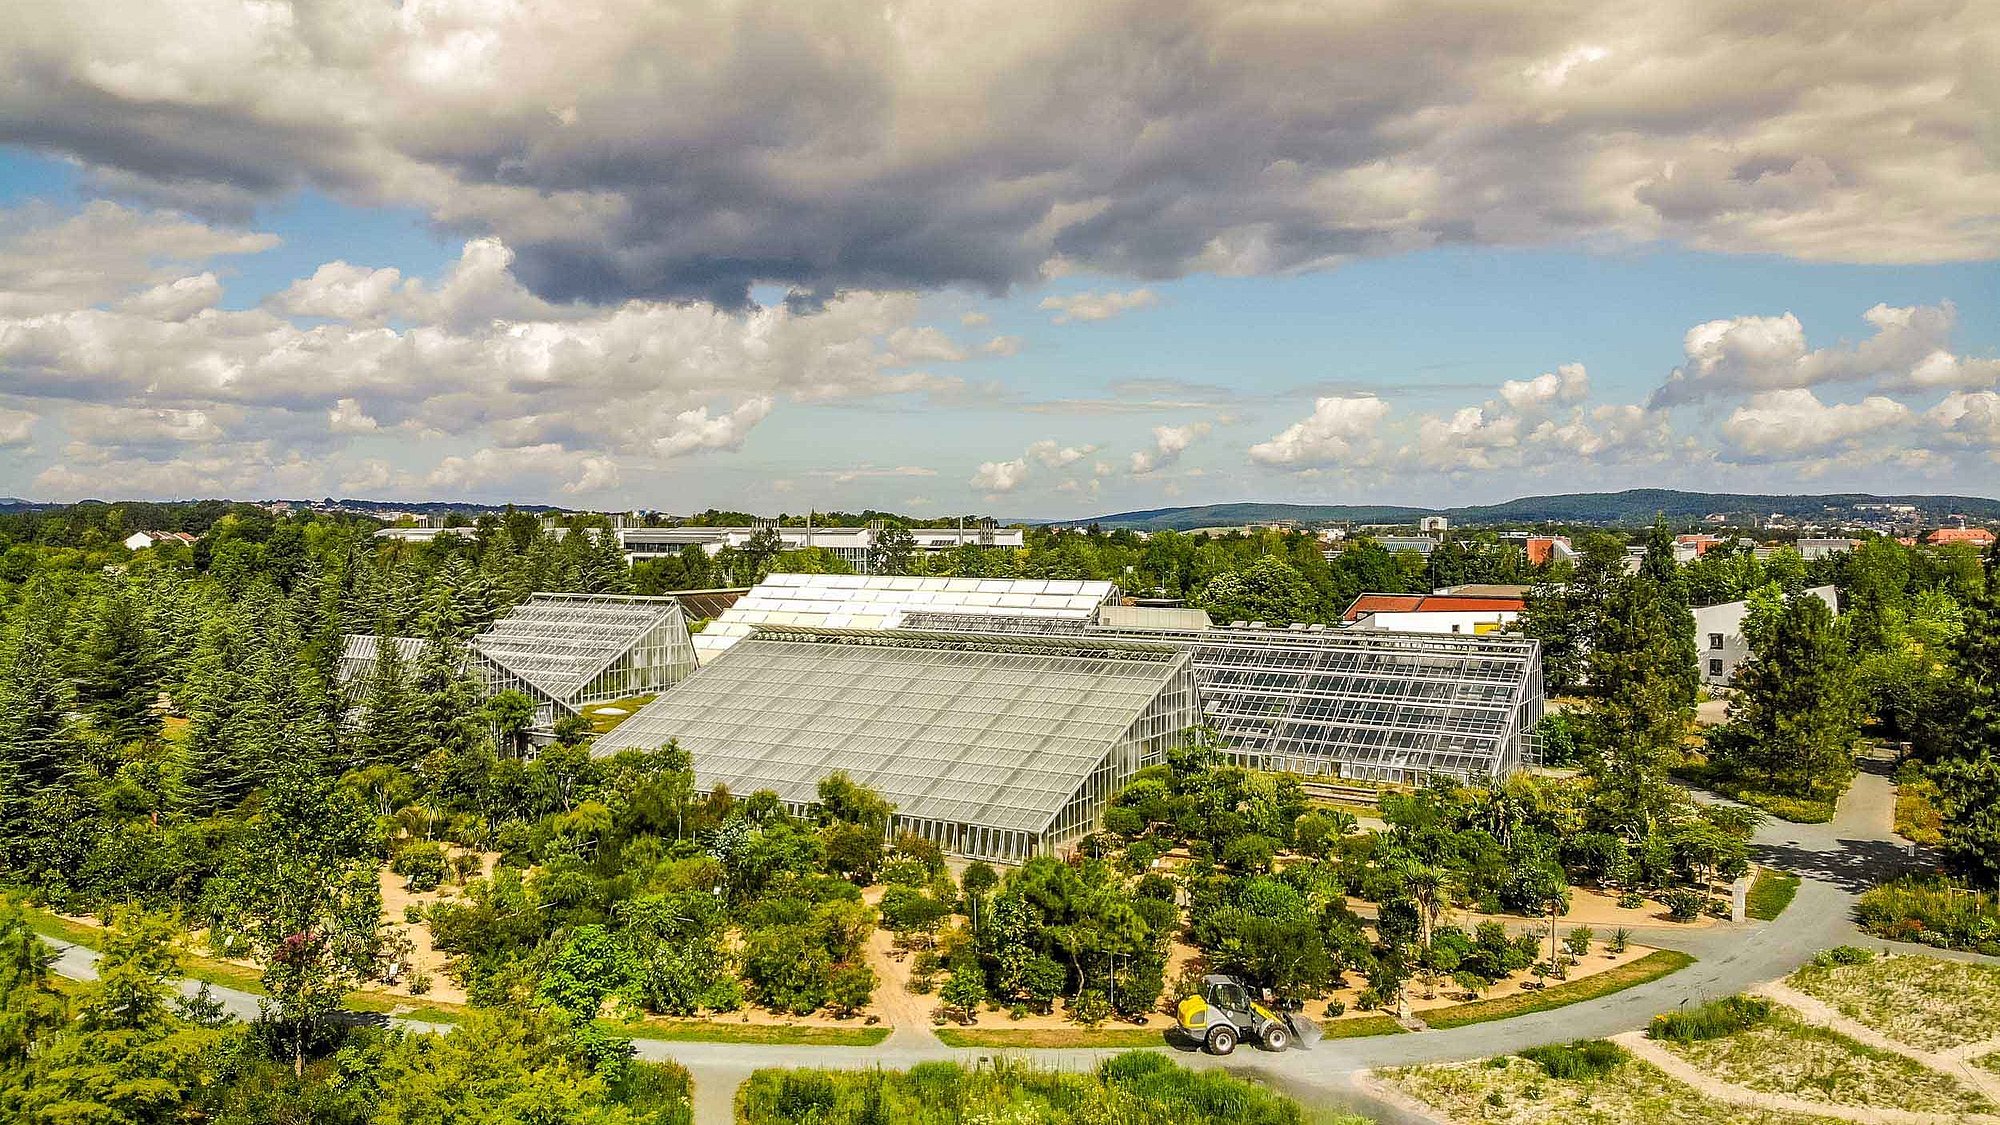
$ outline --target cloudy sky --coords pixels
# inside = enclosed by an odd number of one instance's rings
[[[1448,504],[1599,487],[2000,492],[2000,9],[1989,2],[1419,0],[867,3],[634,0],[65,0],[0,35],[0,493],[33,497],[339,496],[539,501],[591,507],[886,508],[1048,517],[1235,499]]]

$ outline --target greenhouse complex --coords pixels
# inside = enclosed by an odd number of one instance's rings
[[[1199,719],[1190,656],[1181,646],[1073,636],[1017,636],[768,626],[736,642],[727,654],[596,741],[594,753],[656,748],[672,739],[691,754],[699,789],[771,790],[795,813],[816,804],[818,782],[838,770],[874,789],[895,806],[895,830],[915,832],[958,856],[1013,862],[1056,850],[1092,829],[1106,802],[1140,767],[1157,762]]]
[[[1006,861],[1058,850],[1090,831],[1110,795],[1193,726],[1212,730],[1236,762],[1253,768],[1395,783],[1504,776],[1532,758],[1531,733],[1543,710],[1539,646],[1531,639],[1502,635],[1419,634],[1313,626],[1214,625],[1201,610],[1125,605],[1112,582],[778,574],[748,591],[699,591],[719,614],[692,638],[678,598],[537,594],[470,641],[468,661],[489,692],[518,690],[537,702],[535,731],[544,742],[556,718],[596,702],[657,695],[593,744],[598,756],[676,742],[691,753],[699,785],[742,794],[768,789],[796,810],[814,804],[820,779],[840,770],[896,805],[896,826],[934,840],[954,855]],[[351,692],[364,686],[387,640],[407,665],[422,655],[419,639],[348,637],[339,672]]]
[[[1415,782],[1438,773],[1467,778],[1501,776],[1521,766],[1543,703],[1537,642],[1517,637],[1414,634],[1307,627],[1213,626],[1201,611],[1125,606],[1107,582],[776,574],[741,597],[694,639],[703,668],[595,742],[598,755],[677,742],[692,755],[699,785],[742,793],[768,788],[794,809],[812,805],[820,779],[841,770],[897,805],[897,823],[960,856],[1007,860],[1060,849],[1091,829],[1107,798],[1190,727],[1207,725],[1240,763],[1256,768],[1391,782]]]

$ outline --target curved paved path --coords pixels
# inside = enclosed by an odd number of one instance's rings
[[[1354,1084],[1354,1073],[1364,1068],[1483,1057],[1552,1041],[1602,1037],[1642,1027],[1655,1013],[1707,998],[1739,992],[1786,975],[1820,949],[1845,943],[1889,950],[1895,945],[1864,936],[1852,922],[1853,900],[1860,891],[1919,865],[1910,845],[1893,834],[1894,785],[1882,771],[1862,772],[1828,825],[1795,825],[1773,819],[1758,830],[1751,852],[1759,862],[1803,875],[1797,896],[1780,921],[1683,930],[1648,930],[1647,943],[1694,954],[1698,963],[1660,980],[1560,1009],[1454,1029],[1323,1042],[1310,1050],[1272,1055],[1248,1048],[1227,1059],[1216,1059],[1182,1044],[1174,1049],[1188,1065],[1215,1066],[1258,1079],[1310,1104],[1353,1109],[1392,1123],[1425,1121],[1422,1116],[1374,1099]],[[730,1123],[734,1090],[756,1068],[798,1066],[901,1069],[922,1061],[979,1058],[996,1050],[946,1048],[926,1028],[897,1027],[883,1044],[868,1048],[750,1044],[638,1041],[641,1057],[679,1061],[695,1077],[697,1122]],[[1088,1068],[1116,1051],[1069,1049],[1020,1051],[1053,1068]],[[94,977],[93,952],[62,943],[57,972],[76,978]],[[255,1018],[257,997],[214,987],[210,992],[236,1016]],[[434,1025],[403,1024],[432,1031]]]

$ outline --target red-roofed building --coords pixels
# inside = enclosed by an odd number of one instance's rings
[[[1575,557],[1570,540],[1560,536],[1531,536],[1524,541],[1527,561],[1530,566],[1542,566],[1559,559],[1567,559]]]
[[[1358,596],[1343,614],[1343,622],[1354,628],[1405,632],[1478,634],[1497,631],[1517,618],[1524,607],[1524,599],[1519,597],[1437,594],[1408,595],[1369,593]]]
[[[1960,544],[1983,550],[1993,547],[1996,538],[1993,532],[1983,527],[1962,527],[1958,528],[1943,528],[1930,532],[1924,539],[1929,545],[1936,546]]]

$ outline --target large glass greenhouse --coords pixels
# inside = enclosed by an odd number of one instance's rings
[[[1206,724],[1215,729],[1242,763],[1257,768],[1401,783],[1419,782],[1435,773],[1465,778],[1500,777],[1520,767],[1543,708],[1539,643],[1529,638],[1494,635],[1445,635],[1295,627],[1287,629],[1125,630],[1098,627],[1090,635],[1170,640],[1191,650]]]
[[[1031,615],[1082,621],[1092,620],[1098,608],[1117,597],[1117,587],[1109,581],[927,577],[912,576],[772,574],[741,597],[694,638],[697,654],[705,663],[763,625],[881,630],[898,627],[906,613],[921,612],[987,616]]]
[[[343,650],[336,667],[336,679],[340,685],[362,684],[371,679],[380,657],[382,643],[385,639],[393,643],[406,672],[413,668],[422,655],[426,643],[424,639],[411,637],[394,637],[384,638],[369,634],[348,634],[343,637]]]
[[[472,665],[489,695],[507,690],[521,691],[537,702],[536,727],[549,727],[560,713],[575,713],[586,704],[661,692],[684,679],[695,668],[695,657],[682,610],[675,598],[536,593],[471,641]]]
[[[600,757],[627,748],[653,749],[672,740],[690,752],[701,790],[723,786],[740,795],[770,789],[795,813],[815,805],[819,781],[837,770],[878,791],[896,807],[895,829],[917,832],[956,856],[1011,862],[1054,852],[1092,830],[1107,800],[1142,766],[1156,762],[1199,719],[1190,656],[1181,646],[1105,638],[765,627],[740,640],[680,686],[648,704],[593,745]]]

